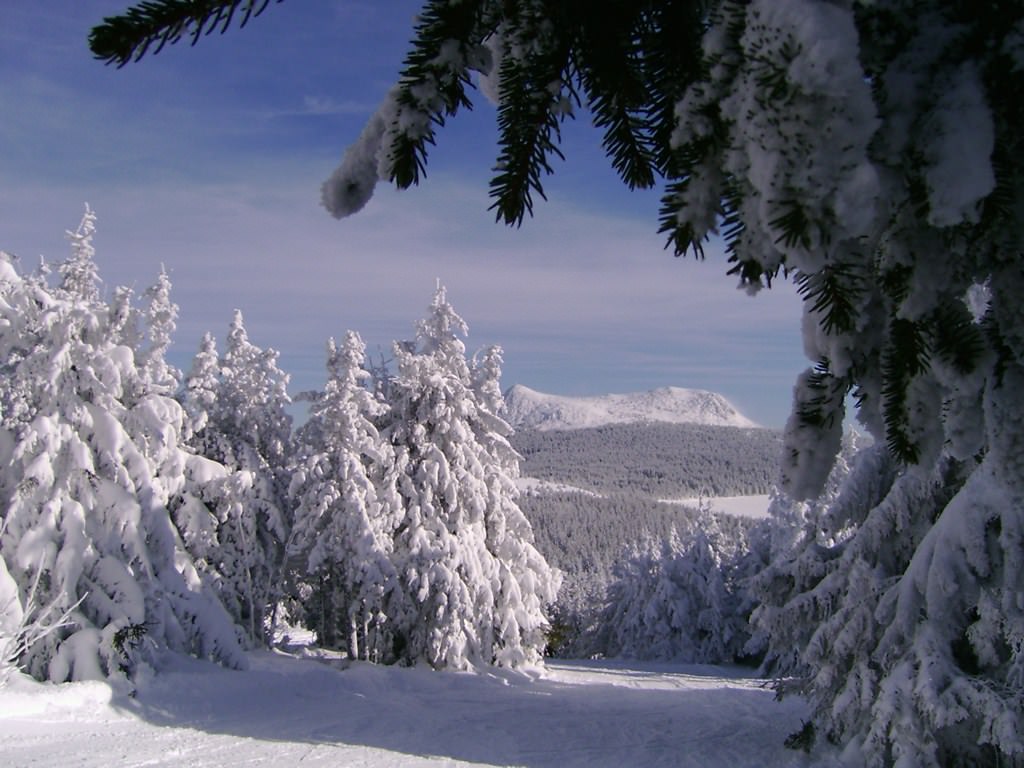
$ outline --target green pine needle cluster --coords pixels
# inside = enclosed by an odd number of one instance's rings
[[[175,44],[184,36],[190,37],[194,46],[202,36],[219,30],[222,34],[237,21],[239,27],[244,27],[252,17],[261,15],[271,0],[146,0],[130,8],[120,16],[108,17],[91,31],[88,44],[96,58],[121,67],[132,61],[138,61],[155,45],[151,52],[157,54],[168,44]]]
[[[561,123],[584,107],[603,134],[603,146],[615,171],[629,188],[651,188],[661,178],[672,178],[678,165],[669,140],[675,123],[674,107],[686,86],[700,71],[700,41],[704,8],[702,3],[629,2],[606,0],[584,4],[578,0],[539,0],[517,3],[497,3],[492,0],[465,0],[459,3],[436,0],[426,3],[398,87],[398,105],[428,111],[430,124],[440,126],[461,108],[472,108],[466,92],[474,69],[495,79],[502,99],[498,110],[499,150],[490,187],[491,207],[499,221],[518,226],[533,210],[535,197],[545,198],[543,179],[553,172],[555,159],[562,160]],[[435,142],[432,128],[415,137],[398,133],[389,149],[392,160],[392,181],[402,188],[418,183],[424,174],[427,145]],[[488,45],[496,43],[503,48],[499,62],[492,61]],[[438,94],[434,103],[423,102],[422,93]]]
[[[472,109],[472,103],[467,94],[467,86],[471,87],[469,67],[474,64],[478,67],[486,63],[482,58],[475,62],[473,58],[486,56],[479,44],[464,41],[480,40],[483,23],[478,4],[436,2],[426,6],[419,16],[415,29],[416,40],[424,41],[409,53],[400,77],[398,101],[402,108],[430,112],[430,121],[416,137],[403,132],[397,136],[391,150],[394,158],[392,179],[399,187],[406,188],[418,183],[425,174],[428,146],[435,143],[434,126],[443,127],[447,117],[454,116],[460,108]],[[459,61],[459,66],[451,66],[452,59]]]
[[[820,360],[810,374],[806,387],[810,395],[796,404],[797,412],[802,424],[818,429],[831,429],[844,418],[844,399],[852,385],[850,381],[831,374],[829,360]]]

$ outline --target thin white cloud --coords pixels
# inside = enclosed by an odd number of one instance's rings
[[[286,118],[319,117],[355,117],[362,120],[373,111],[375,105],[371,103],[352,100],[337,100],[330,97],[305,95],[298,104],[292,104],[279,108],[254,112],[253,116],[263,120],[272,120]]]
[[[339,101],[329,97],[307,95],[303,99],[303,107],[302,114],[315,115],[339,115],[344,114],[348,115],[355,114],[363,117],[372,112],[375,105],[348,100]]]
[[[637,388],[667,384],[715,388],[714,372],[726,378],[765,376],[776,379],[776,414],[784,414],[798,350],[799,307],[791,289],[770,291],[752,299],[736,290],[721,257],[711,256],[707,263],[675,259],[663,250],[652,223],[624,220],[558,205],[517,231],[494,223],[483,207],[485,192],[448,180],[435,180],[421,189],[401,193],[385,188],[365,213],[338,223],[317,207],[308,174],[278,180],[273,187],[260,186],[271,170],[255,168],[252,177],[229,185],[171,184],[137,187],[0,190],[0,206],[5,210],[0,246],[33,260],[36,252],[58,261],[67,253],[62,233],[76,224],[85,198],[98,213],[97,255],[107,286],[128,283],[140,291],[154,279],[162,262],[170,268],[175,298],[182,307],[176,351],[190,357],[203,330],[222,335],[234,307],[242,309],[255,342],[281,350],[286,369],[294,361],[297,388],[305,389],[319,384],[325,339],[351,328],[361,332],[373,348],[408,336],[429,302],[436,277],[448,285],[450,298],[471,327],[470,347],[497,342],[506,348],[506,383],[542,384],[523,378],[528,372],[545,382],[562,382],[555,391]],[[457,203],[465,197],[478,199],[478,210]],[[752,417],[780,424],[782,415]]]

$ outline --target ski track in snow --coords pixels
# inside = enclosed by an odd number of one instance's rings
[[[545,767],[646,766],[756,768],[822,765],[781,746],[785,735],[799,728],[807,706],[796,697],[777,703],[760,682],[730,668],[616,661],[555,661],[533,675],[496,670],[474,673],[435,672],[426,668],[398,669],[359,663],[346,667],[271,652],[251,653],[251,669],[239,673],[190,659],[174,659],[169,669],[142,684],[135,698],[113,695],[105,684],[84,682],[50,687],[19,678],[0,691],[0,765],[10,768],[53,766],[91,768],[115,766],[234,766],[271,765],[392,767],[477,765]]]

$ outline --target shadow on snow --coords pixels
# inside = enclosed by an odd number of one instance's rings
[[[404,669],[356,663],[345,668],[274,653],[253,653],[249,671],[235,672],[190,659],[173,659],[170,668],[140,687],[135,698],[118,700],[118,706],[153,724],[187,728],[257,740],[328,745],[357,745],[411,755],[499,765],[548,766],[759,766],[803,765],[803,758],[781,746],[785,736],[798,728],[806,706],[796,699],[774,704],[772,693],[733,669],[615,661],[552,661],[545,671],[531,674],[489,669],[470,673],[438,672],[425,668]]]

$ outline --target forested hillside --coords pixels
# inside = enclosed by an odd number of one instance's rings
[[[618,567],[641,551],[653,550],[662,543],[676,538],[685,544],[706,528],[713,527],[719,556],[728,560],[747,548],[756,523],[751,520],[701,512],[696,501],[692,506],[664,503],[662,499],[708,496],[768,494],[777,473],[780,434],[772,430],[701,425],[644,422],[559,431],[524,430],[513,435],[510,442],[522,456],[522,476],[546,481],[523,492],[518,503],[533,526],[536,546],[550,563],[564,571],[563,583],[553,612],[557,629],[551,650],[564,655],[587,655],[605,650],[599,641],[601,613]]]
[[[609,587],[615,579],[615,566],[638,552],[652,548],[675,537],[687,541],[706,525],[709,517],[697,508],[660,502],[642,495],[621,493],[605,496],[577,491],[540,488],[521,494],[518,504],[533,526],[536,547],[550,564],[562,570],[564,579],[551,615],[556,629],[551,651],[559,655],[584,656],[601,651],[595,636]],[[723,543],[721,554],[730,558],[746,548],[759,521],[725,515],[713,515],[714,526],[720,534],[717,540]]]
[[[777,477],[781,437],[778,431],[690,424],[634,423],[564,431],[522,431],[512,436],[512,444],[523,457],[522,476],[563,483],[604,494],[615,493],[663,499],[712,495],[751,495],[768,493]]]
[[[562,570],[564,579],[556,602],[557,616],[581,629],[595,618],[603,603],[614,565],[626,551],[648,540],[666,539],[674,528],[688,532],[696,521],[697,509],[660,503],[647,498],[622,494],[605,497],[567,490],[559,491],[541,489],[525,493],[519,498],[519,505],[533,526],[536,546],[550,564]]]

